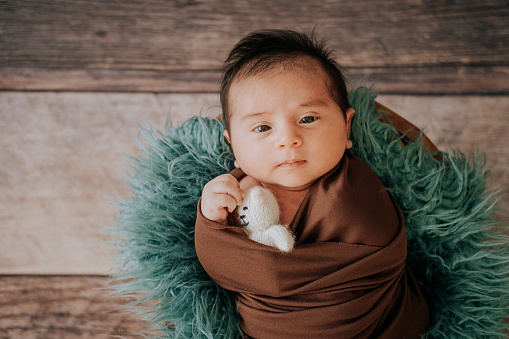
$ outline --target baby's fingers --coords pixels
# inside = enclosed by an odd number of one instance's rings
[[[220,207],[220,208],[224,208],[228,210],[228,212],[232,213],[235,209],[237,206],[237,202],[231,195],[225,194],[218,194],[215,196],[216,202]]]
[[[232,210],[228,209],[231,213],[235,207],[240,205],[243,200],[244,192],[240,188],[239,182],[232,175],[226,175],[220,179],[218,182],[216,182],[212,189],[215,194],[225,194],[230,196],[235,200],[235,205]]]
[[[225,174],[215,178],[205,185],[202,194],[202,198],[201,209],[204,216],[211,220],[225,222],[227,217],[228,212],[232,213],[238,205],[242,204],[243,197],[243,193],[236,178],[229,174]]]

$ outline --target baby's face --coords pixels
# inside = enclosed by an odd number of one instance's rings
[[[229,94],[230,112],[230,134],[225,130],[225,135],[230,142],[238,164],[247,175],[263,183],[291,190],[306,189],[317,179],[335,167],[342,157],[346,149],[353,109],[346,111],[346,118],[337,104],[330,96],[326,85],[324,72],[310,60],[309,68],[297,67],[292,70],[248,77],[235,82],[231,86]]]

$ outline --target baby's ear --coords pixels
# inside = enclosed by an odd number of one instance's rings
[[[352,108],[348,108],[346,112],[346,119],[347,135],[348,139],[350,137],[351,125],[351,121],[355,113],[355,110]]]
[[[232,144],[231,143],[228,131],[225,129],[223,132],[223,136],[225,137],[228,142],[228,143]]]

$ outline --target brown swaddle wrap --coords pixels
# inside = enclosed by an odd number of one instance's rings
[[[223,225],[204,218],[199,204],[195,238],[196,249],[200,261],[207,273],[222,287],[236,292],[241,327],[247,338],[418,338],[428,327],[429,316],[427,307],[418,285],[406,265],[406,234],[401,213],[371,169],[356,156],[346,155],[334,169],[316,181],[310,189],[290,225],[298,240],[296,247],[289,253],[251,241],[240,227]]]

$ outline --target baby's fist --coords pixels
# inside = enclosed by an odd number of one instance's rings
[[[236,207],[242,203],[243,193],[240,187],[238,180],[230,174],[224,174],[215,178],[206,184],[202,192],[201,209],[202,213],[207,219],[221,223],[226,224],[228,213],[233,212]]]

